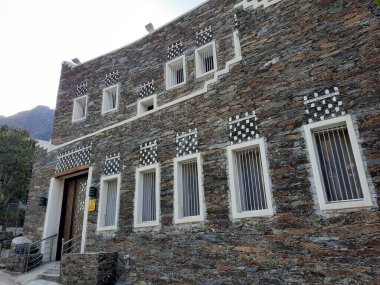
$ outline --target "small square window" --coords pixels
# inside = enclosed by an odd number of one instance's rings
[[[261,216],[273,215],[272,200],[270,186],[269,173],[265,153],[264,141],[262,138],[230,146],[227,149],[229,172],[229,178],[231,191],[232,215],[233,219]]]
[[[157,107],[157,95],[155,94],[148,97],[138,100],[137,109],[137,114],[139,115],[146,112],[153,110]]]
[[[120,184],[121,180],[120,178],[120,174],[114,174],[116,175],[104,176],[101,179],[100,188],[100,192],[98,212],[97,229],[98,231],[111,230],[116,230],[118,223],[119,206],[120,198]]]
[[[119,85],[114,85],[103,89],[102,112],[102,113],[106,113],[111,111],[115,111],[118,109],[119,99]]]
[[[314,123],[304,126],[307,144],[310,156],[320,210],[366,207],[372,206],[372,201],[369,191],[361,156],[352,121],[349,115],[340,117]]]
[[[174,223],[186,223],[204,221],[204,211],[203,207],[204,203],[202,179],[202,168],[201,166],[200,153],[177,158],[174,159],[174,178],[175,182],[174,187],[174,208],[175,212],[174,219]]]
[[[141,167],[136,170],[136,185],[135,194],[134,223],[134,227],[156,226],[159,225],[159,200],[160,194],[159,190],[160,180],[159,165],[157,164]]]
[[[166,63],[166,89],[168,89],[179,86],[186,83],[186,73],[185,60],[185,56],[183,55]]]
[[[197,78],[202,76],[213,72],[217,70],[216,50],[215,45],[215,41],[214,41],[195,50],[196,73]]]
[[[72,122],[80,121],[86,119],[87,113],[87,102],[88,98],[87,95],[86,95],[74,99],[73,109],[72,118]]]

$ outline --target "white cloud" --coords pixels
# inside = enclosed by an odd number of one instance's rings
[[[114,0],[67,0],[63,1],[41,0],[0,0],[0,81],[2,89],[0,95],[0,114],[8,116],[17,112],[33,108],[38,105],[46,105],[54,109],[59,79],[61,64],[63,60],[70,60],[76,57],[83,62],[123,46],[143,36],[147,33],[144,26],[150,22],[157,28],[199,4],[205,0],[190,0],[186,1],[168,0],[142,0],[136,1]]]

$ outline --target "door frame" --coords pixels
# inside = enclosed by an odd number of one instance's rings
[[[82,175],[87,173],[87,181],[84,213],[83,220],[81,243],[81,248],[80,253],[84,253],[86,248],[87,226],[88,216],[89,190],[92,180],[92,167],[89,167],[87,170],[81,171],[58,177],[51,177],[49,191],[47,209],[46,209],[44,226],[43,235],[43,239],[50,236],[57,234],[57,236],[53,238],[53,242],[51,256],[52,260],[56,260],[56,255],[58,248],[57,250],[58,237],[61,215],[63,194],[65,182],[66,179],[71,178]]]

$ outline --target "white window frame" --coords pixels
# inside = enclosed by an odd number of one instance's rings
[[[160,224],[159,218],[160,210],[160,170],[159,163],[154,163],[156,164],[149,165],[142,167],[136,168],[136,178],[135,176],[136,184],[135,189],[134,210],[134,228],[146,227],[157,226]],[[148,173],[151,172],[155,172],[155,190],[156,196],[155,194],[156,210],[156,219],[157,220],[153,221],[141,222],[142,201],[142,197],[143,177],[144,173]]]
[[[138,100],[137,105],[137,115],[140,115],[147,112],[150,112],[156,109],[157,107],[157,95],[155,94],[152,95]],[[147,110],[148,106],[150,106],[153,105],[153,109],[151,110]]]
[[[165,74],[166,74],[165,78],[166,80],[166,90],[167,90],[181,86],[185,84],[186,84],[186,64],[185,55],[184,55],[177,57],[166,63]],[[183,67],[183,71],[184,81],[181,83],[173,85],[169,85],[170,79],[170,72],[171,66],[180,61],[182,61]]]
[[[121,175],[120,173],[118,174],[110,175],[106,176],[102,176],[100,182],[100,189],[99,200],[98,211],[97,226],[97,230],[98,232],[103,231],[117,230],[118,228],[119,213],[120,203],[120,193],[121,179]],[[100,225],[105,223],[102,220],[104,216],[104,212],[106,207],[106,194],[104,188],[106,183],[111,180],[115,180],[116,178],[117,182],[116,204],[115,215],[115,221],[114,225],[110,226],[102,226]]]
[[[181,157],[174,158],[174,224],[189,223],[200,222],[204,221],[205,213],[205,209],[203,183],[203,171],[201,161],[201,157],[200,153],[195,153],[197,154],[192,154]],[[181,164],[191,161],[196,161],[197,163],[198,180],[199,200],[199,205],[200,213],[198,216],[180,217],[179,206],[179,192],[182,188],[181,184],[182,184],[181,176],[180,172],[181,168]]]
[[[304,126],[304,130],[312,168],[312,172],[318,199],[318,203],[321,210],[330,210],[365,207],[370,207],[373,205],[371,197],[361,156],[360,149],[355,132],[353,122],[350,115],[346,115],[330,119],[309,124]],[[314,131],[330,128],[336,126],[341,125],[345,122],[351,144],[355,162],[363,195],[363,200],[347,201],[327,203],[325,199],[325,193],[319,162],[315,137],[313,134]]]
[[[265,147],[264,138],[260,138],[249,141],[233,145],[227,147],[228,168],[229,180],[229,185],[231,193],[231,203],[232,219],[239,219],[243,218],[256,217],[271,216],[274,214],[273,207],[271,185],[269,174],[269,169],[267,160]],[[239,212],[237,202],[238,204],[238,197],[237,176],[237,172],[234,160],[235,152],[258,147],[260,152],[263,175],[264,185],[267,204],[268,209]]]
[[[89,96],[85,95],[83,96],[79,96],[81,97],[74,98],[73,104],[72,121],[73,122],[77,122],[85,120],[87,117],[88,98],[88,97]],[[85,99],[85,105],[84,116],[80,118],[76,119],[75,120],[76,114],[76,105],[77,105],[79,100],[82,100]]]
[[[116,84],[111,86],[110,86],[103,89],[102,104],[102,106],[101,113],[104,114],[115,111],[117,111],[119,106],[119,98],[120,88],[120,84]],[[106,96],[109,96],[107,92],[112,89],[116,89],[116,104],[115,108],[111,109],[105,110],[105,100]]]
[[[197,78],[213,73],[217,70],[217,66],[216,49],[215,41],[211,41],[210,43],[203,45],[205,46],[200,47],[195,50],[195,60],[196,74],[196,78]],[[209,49],[211,46],[213,57],[213,64],[214,68],[212,70],[202,73],[201,72],[202,68],[200,67],[205,63],[201,62],[201,55],[200,55],[205,49]]]

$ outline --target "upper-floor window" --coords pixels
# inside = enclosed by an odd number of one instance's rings
[[[87,103],[88,97],[89,96],[85,95],[74,99],[73,109],[72,118],[72,122],[80,121],[86,119],[87,113]]]
[[[257,216],[267,216],[273,214],[272,202],[268,167],[265,153],[264,140],[261,138],[234,145],[229,146],[227,150],[231,196],[232,215],[233,219]]]
[[[118,223],[119,206],[120,198],[120,185],[121,181],[120,174],[115,174],[113,175],[105,176],[101,177],[99,202],[98,213],[97,227],[98,231],[107,230],[116,230]]]
[[[196,77],[200,77],[207,74],[214,72],[217,68],[216,51],[215,45],[215,41],[213,41],[195,50],[196,75]]]
[[[179,86],[186,83],[186,72],[185,59],[185,55],[176,58],[166,63],[166,89],[168,89]]]
[[[195,154],[187,155],[183,157],[174,158],[174,203],[175,203],[174,207],[175,211],[174,220],[175,223],[181,223],[203,221],[204,217],[203,203],[203,199],[202,170],[200,156],[199,152]]]
[[[119,84],[118,84],[103,89],[102,108],[102,113],[106,113],[111,111],[115,111],[118,109],[119,101]]]
[[[158,163],[146,166],[140,167],[136,170],[136,187],[135,192],[134,225],[136,227],[155,226],[159,224],[159,192],[160,178],[159,167]]]
[[[319,205],[322,210],[362,207],[367,207],[372,206],[372,202],[367,183],[364,169],[352,121],[350,116],[343,116],[327,120],[309,124],[304,126],[307,143],[311,161]]]
[[[139,99],[137,105],[137,113],[138,115],[152,110],[156,108],[157,106],[157,95],[155,94],[150,96],[149,96],[142,99]]]

